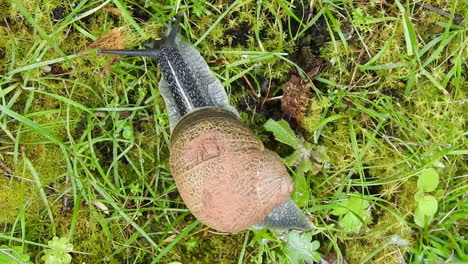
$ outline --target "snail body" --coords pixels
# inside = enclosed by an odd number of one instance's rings
[[[240,119],[237,112],[230,104],[224,88],[195,48],[176,37],[180,21],[180,16],[167,37],[163,40],[154,43],[152,48],[145,50],[104,50],[99,52],[125,55],[144,56],[153,58],[162,71],[164,76],[159,85],[160,92],[165,101],[170,121],[171,139],[169,165],[180,195],[193,215],[203,223],[216,230],[224,232],[240,232],[254,225],[285,229],[293,228],[303,230],[310,229],[310,225],[306,218],[289,197],[293,189],[293,183],[282,161],[276,154],[265,148],[260,140]]]

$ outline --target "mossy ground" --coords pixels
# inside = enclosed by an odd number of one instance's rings
[[[266,120],[284,118],[279,101],[285,84],[293,74],[308,82],[306,73],[319,68],[310,87],[314,95],[301,118],[288,120],[297,133],[307,141],[326,150],[329,162],[318,171],[305,175],[312,199],[304,208],[316,226],[314,239],[321,241],[320,253],[326,258],[346,259],[350,263],[384,263],[466,261],[466,183],[467,167],[466,120],[468,111],[466,71],[467,45],[467,1],[392,2],[308,1],[123,1],[119,4],[79,1],[72,5],[62,1],[0,0],[0,209],[0,245],[20,246],[38,264],[47,244],[54,236],[67,237],[76,252],[72,254],[74,263],[170,263],[289,263],[281,236],[270,231],[251,230],[235,235],[218,234],[197,223],[184,207],[168,169],[169,130],[163,102],[156,87],[161,74],[148,59],[100,57],[93,48],[102,47],[132,48],[159,34],[176,11],[184,14],[181,36],[197,47],[226,87],[232,103],[240,110],[242,117],[267,145],[284,157],[292,150],[278,143],[262,128]],[[438,210],[430,224],[422,229],[413,221],[417,177],[423,168],[436,168],[442,180],[434,194],[438,202]],[[331,211],[349,193],[362,193],[370,203],[363,227],[352,233],[344,231]],[[64,54],[73,56],[65,61]]]

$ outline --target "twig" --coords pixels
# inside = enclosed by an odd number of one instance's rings
[[[35,182],[35,181],[30,179],[21,177],[14,175],[13,171],[5,164],[0,160],[0,169],[4,170],[6,172],[5,175],[6,176],[8,177],[21,179],[27,181],[36,183]]]
[[[6,173],[6,175],[13,175],[13,171],[5,164],[0,160],[0,168],[4,170]]]
[[[437,13],[443,16],[450,18],[452,15],[452,14],[441,9],[433,6],[426,3],[421,3],[421,6],[427,9]],[[458,25],[462,24],[464,21],[463,17],[458,14],[453,14],[454,18],[453,19],[454,22]]]
[[[282,94],[281,96],[271,97],[266,99],[265,102],[277,100],[280,100],[283,96]]]

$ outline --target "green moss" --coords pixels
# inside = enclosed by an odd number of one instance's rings
[[[428,141],[433,142],[451,144],[457,144],[461,143],[463,139],[460,135],[464,134],[464,118],[463,114],[466,108],[462,102],[455,102],[443,96],[439,90],[427,81],[422,81],[409,99],[414,102],[409,111],[413,112],[412,119],[419,134],[423,134],[428,136]],[[423,87],[428,87],[425,89],[421,88]]]
[[[318,98],[316,97],[310,100],[308,112],[300,121],[301,125],[306,131],[310,133],[314,133],[318,127],[320,122],[322,119],[324,109],[328,107],[330,103],[328,99],[326,98]]]
[[[330,157],[330,162],[333,167],[338,168],[346,168],[354,160],[351,142],[350,140],[349,127],[348,120],[344,119],[339,119],[333,123],[333,125],[325,126],[324,131],[323,145],[331,150],[327,153]]]
[[[0,3],[0,16],[5,18],[8,17],[9,17],[11,9],[11,2],[7,0],[1,0]]]
[[[0,224],[7,224],[11,223],[15,220],[19,213],[20,206],[24,206],[27,201],[31,198],[30,191],[31,193],[31,183],[20,179],[0,177]]]
[[[33,214],[44,207],[39,197],[39,192],[32,176],[21,159],[17,163],[13,164],[11,158],[5,162],[11,169],[15,177],[7,178],[0,178],[0,203],[2,208],[0,216],[0,223],[10,223],[15,220],[18,215],[20,206],[24,207],[27,214]],[[40,178],[41,184],[45,186],[57,181],[65,170],[63,166],[64,165],[63,156],[58,148],[51,146],[39,145],[22,148],[26,155],[31,159]]]
[[[75,251],[83,252],[87,255],[79,254],[73,254],[73,261],[79,263],[85,262],[96,263],[122,263],[119,259],[115,258],[113,254],[115,247],[114,243],[125,243],[117,235],[113,241],[106,239],[106,234],[91,213],[83,210],[79,212],[73,235],[72,243]],[[56,220],[62,234],[67,235],[70,227],[71,212],[64,214],[58,214]],[[115,228],[119,230],[122,226],[116,224]],[[61,206],[57,207],[61,210]]]
[[[168,263],[175,260],[181,261],[183,263],[193,263],[197,264],[208,263],[230,263],[239,256],[241,249],[240,245],[242,245],[243,235],[241,234],[229,236],[209,236],[206,232],[199,235],[188,239],[187,239],[184,246],[177,247],[173,252],[177,258],[166,261]]]

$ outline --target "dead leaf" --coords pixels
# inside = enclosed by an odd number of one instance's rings
[[[317,74],[321,72],[322,68],[322,64],[320,65],[319,65],[313,68],[307,73],[310,79],[314,79]]]
[[[163,241],[164,244],[172,242],[177,236],[176,234],[173,234],[171,235],[164,240]]]
[[[110,67],[116,63],[117,61],[117,57],[118,59],[119,55],[112,54],[112,58],[104,67],[102,71],[98,73],[98,77],[99,76],[105,75],[110,73]]]
[[[124,37],[123,36],[121,27],[117,28],[113,28],[110,32],[91,43],[87,48],[88,49],[98,48],[101,49],[123,49],[125,45]]]
[[[122,15],[121,11],[117,8],[111,7],[105,7],[100,10],[102,10],[110,13],[116,16],[120,16]]]
[[[99,201],[92,201],[94,205],[100,209],[107,215],[111,214],[110,213],[108,207],[106,205]]]
[[[336,255],[336,253],[332,252],[331,251],[323,260],[322,258],[322,263],[325,264],[347,264],[347,261],[345,259],[341,259],[341,261],[339,261]]]
[[[281,99],[281,108],[284,113],[290,118],[295,118],[298,122],[303,117],[306,111],[310,101],[313,95],[310,90],[311,86],[311,82],[306,82],[297,76],[296,75],[292,75],[288,82],[287,81],[283,89],[283,95]]]
[[[96,40],[87,47],[87,49],[99,48],[100,49],[123,49],[125,45],[124,37],[123,36],[121,27],[112,29],[109,33]],[[109,74],[111,66],[117,62],[118,55],[112,55],[112,59],[108,63],[103,69],[102,71],[98,73],[98,76],[101,76],[105,74]],[[100,54],[100,56],[106,56],[106,54]]]

